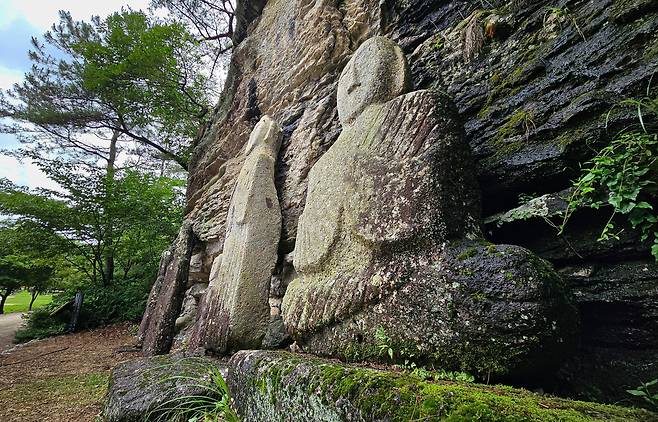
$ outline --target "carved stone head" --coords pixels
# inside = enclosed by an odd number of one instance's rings
[[[251,134],[246,148],[245,155],[249,155],[256,147],[261,146],[266,147],[266,151],[275,159],[280,146],[281,140],[279,125],[270,117],[266,115],[263,116],[255,127]]]
[[[410,82],[408,66],[404,54],[399,46],[385,37],[373,37],[362,44],[354,54],[343,71],[339,81],[337,95],[339,117],[342,124],[348,127],[369,105],[384,103],[409,91],[410,87]]]

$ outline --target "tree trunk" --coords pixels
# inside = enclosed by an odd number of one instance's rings
[[[12,289],[7,289],[4,294],[0,294],[0,315],[4,314],[4,308],[6,300],[11,293],[12,291]]]
[[[35,301],[39,294],[40,293],[36,290],[33,290],[31,293],[31,300],[29,306],[29,311],[32,311],[33,305]]]
[[[114,265],[114,250],[113,225],[112,216],[108,216],[106,231],[104,242],[104,285],[107,286],[111,285],[113,281]],[[114,195],[115,166],[117,155],[117,142],[121,132],[115,130],[111,139],[108,160],[106,178],[107,176],[108,195],[110,196]]]

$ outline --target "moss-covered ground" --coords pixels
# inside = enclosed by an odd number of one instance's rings
[[[369,420],[405,421],[481,421],[494,422],[549,421],[574,422],[597,421],[658,421],[658,416],[643,410],[577,401],[537,394],[518,388],[441,381],[432,382],[404,373],[349,366],[312,358],[305,358],[283,353],[269,353],[262,358],[259,371],[260,379],[256,381],[256,386],[266,400],[277,401],[299,401],[296,405],[302,405],[306,395],[316,394],[327,407],[337,403],[349,402],[351,407]]]

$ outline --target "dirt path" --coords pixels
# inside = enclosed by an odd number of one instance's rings
[[[6,314],[0,315],[0,352],[10,348],[13,346],[14,335],[18,328],[23,324],[22,313],[10,313]]]
[[[5,354],[0,354],[0,422],[93,422],[101,410],[105,394],[110,370],[120,362],[138,357],[138,353],[121,353],[119,349],[134,342],[134,329],[131,325],[122,324],[74,334],[61,336],[29,343]]]

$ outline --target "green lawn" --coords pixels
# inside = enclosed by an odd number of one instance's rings
[[[29,304],[31,299],[30,294],[26,291],[22,291],[14,295],[9,296],[5,304],[4,311],[6,313],[20,312],[24,312],[28,311]],[[40,294],[37,298],[34,304],[33,309],[39,308],[48,304],[52,301],[52,295],[46,294]]]

